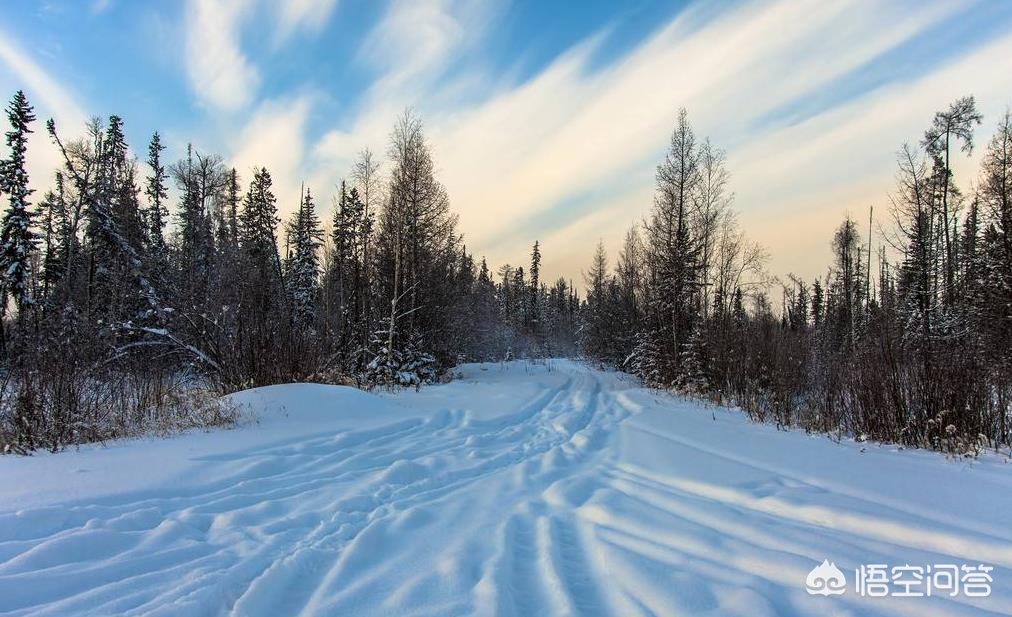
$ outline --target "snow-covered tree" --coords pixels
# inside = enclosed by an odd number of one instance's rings
[[[157,259],[162,260],[166,257],[165,229],[168,217],[168,210],[165,202],[168,196],[166,183],[168,178],[166,169],[161,160],[161,154],[165,147],[161,142],[160,134],[155,131],[149,144],[147,164],[152,172],[145,180],[145,194],[148,200],[148,207],[146,213],[150,251]]]
[[[292,300],[293,316],[297,325],[311,330],[314,326],[317,295],[319,284],[319,250],[322,244],[323,234],[310,190],[306,188],[303,198],[290,227],[293,249],[287,265],[287,289]]]
[[[30,124],[35,120],[33,109],[23,91],[18,90],[5,111],[11,128],[6,133],[6,143],[9,149],[9,154],[0,167],[0,193],[7,195],[8,207],[3,217],[0,229],[0,318],[6,311],[8,302],[12,298],[21,314],[31,304],[30,281],[31,271],[30,260],[38,241],[32,227],[32,214],[29,209],[29,198],[33,191],[29,186],[26,158],[28,136],[31,132]]]
[[[256,170],[245,196],[239,220],[240,245],[247,261],[248,272],[250,276],[246,283],[252,286],[264,308],[276,306],[281,299],[280,294],[282,289],[281,266],[276,234],[276,229],[279,222],[276,204],[277,200],[272,190],[273,181],[266,167]]]

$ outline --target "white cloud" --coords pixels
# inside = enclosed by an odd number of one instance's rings
[[[0,31],[0,60],[7,68],[10,73],[15,89],[21,88],[46,110],[61,124],[82,125],[87,117],[71,95],[53,78],[22,50],[7,35]]]
[[[0,30],[0,91],[9,95],[22,88],[35,110],[36,120],[32,128],[34,132],[29,138],[28,169],[32,187],[41,192],[51,185],[51,175],[60,163],[60,154],[46,134],[45,121],[50,118],[54,119],[63,135],[76,135],[83,127],[88,116],[69,91],[40,66],[9,37]],[[5,116],[0,122],[6,124]],[[6,100],[1,104],[6,109]]]
[[[234,111],[244,108],[251,103],[261,79],[256,68],[243,53],[240,43],[241,25],[253,7],[252,0],[189,0],[186,7],[185,28],[186,39],[185,46],[187,72],[195,94],[202,103],[221,110]]]
[[[440,0],[398,0],[393,2],[379,24],[371,33],[361,51],[362,56],[385,71],[380,87],[399,85],[411,78],[442,67],[450,53],[459,43],[463,36],[463,28]]]
[[[306,148],[304,135],[306,122],[311,102],[308,97],[267,101],[260,104],[232,145],[230,161],[242,177],[245,185],[252,177],[254,168],[266,167],[271,174],[279,209],[283,214],[293,211],[298,205],[300,184],[302,178],[303,158]],[[320,193],[313,186],[315,195]]]
[[[459,62],[465,50],[479,42],[486,28],[498,9],[489,0],[392,0],[380,21],[369,34],[359,53],[360,59],[379,69],[383,75],[373,86],[374,95],[378,90],[388,97],[395,92],[402,96],[407,95],[409,86],[418,95],[417,89],[432,84],[454,61]]]
[[[975,92],[987,111],[1006,105],[1012,76],[991,71],[1007,57],[1012,36],[940,68],[913,83],[900,83],[846,102],[832,104],[832,92],[839,80],[965,8],[949,2],[889,4],[844,0],[801,2],[786,0],[731,6],[693,5],[613,64],[598,69],[590,63],[601,37],[593,36],[573,47],[523,84],[486,90],[490,81],[470,55],[496,14],[488,4],[394,0],[358,55],[381,73],[343,125],[306,144],[305,125],[309,102],[290,108],[275,103],[259,109],[248,125],[244,157],[270,166],[294,205],[300,179],[307,178],[315,193],[325,195],[348,169],[356,152],[365,146],[384,153],[391,124],[405,106],[418,105],[426,121],[441,179],[447,185],[469,247],[488,256],[492,265],[523,259],[536,237],[545,245],[545,279],[561,274],[578,280],[599,236],[614,252],[627,227],[650,209],[654,168],[667,142],[678,106],[686,106],[699,135],[709,135],[729,150],[732,181],[743,224],[771,250],[774,272],[794,270],[807,278],[824,271],[832,229],[848,210],[860,220],[871,200],[883,206],[892,187],[893,153],[903,140],[915,140],[935,109],[968,92]],[[826,110],[799,124],[772,119],[817,94],[831,103]],[[553,210],[565,204],[566,216]]]
[[[876,220],[888,226],[888,197],[894,188],[896,152],[905,141],[916,145],[935,113],[960,96],[974,94],[985,117],[983,125],[975,130],[978,148],[972,158],[957,157],[953,162],[956,181],[967,190],[976,180],[979,157],[1000,115],[1012,101],[1012,76],[991,70],[1012,55],[1012,36],[1007,36],[944,65],[912,82],[891,84],[794,125],[755,138],[732,152],[731,161],[744,221],[755,237],[772,248],[773,266],[779,273],[795,269],[808,276],[821,273],[829,263],[829,242],[832,231],[847,213],[862,222],[867,220],[868,206],[875,206]]]
[[[295,33],[303,29],[313,32],[319,31],[328,21],[337,3],[337,0],[282,0],[276,3],[276,8],[278,15],[275,43],[280,44],[284,42]]]
[[[445,79],[436,84],[449,65],[478,43],[499,8],[485,0],[460,1],[444,0],[393,0],[360,49],[358,59],[378,69],[380,74],[358,105],[362,112],[351,118],[349,128],[336,128],[327,132],[313,144],[306,162],[306,177],[316,193],[330,191],[348,172],[357,153],[367,147],[382,156],[385,152],[389,134],[395,118],[405,109],[445,99],[438,95],[452,89]]]
[[[479,250],[497,236],[499,227],[534,216],[561,203],[582,199],[587,208],[576,212],[567,226],[601,208],[623,214],[627,224],[603,228],[598,234],[615,247],[628,226],[649,209],[652,177],[641,172],[654,167],[667,141],[677,108],[685,105],[699,134],[713,134],[719,144],[747,142],[773,127],[750,128],[756,120],[821,88],[951,13],[951,5],[932,5],[922,8],[862,10],[847,2],[804,3],[780,2],[748,5],[709,21],[690,9],[618,63],[596,72],[587,69],[591,48],[577,49],[554,63],[534,80],[476,107],[435,116],[430,124],[444,178],[471,244]],[[533,238],[517,238],[512,242],[493,244],[489,255],[495,262],[515,258]],[[583,197],[604,192],[630,175],[638,175],[642,181],[605,200]],[[545,270],[549,275],[564,269],[546,250]],[[761,155],[774,163],[785,152],[767,151]],[[733,164],[732,173],[759,160]],[[733,187],[740,192],[744,189],[736,174]],[[587,259],[594,247],[584,242]],[[546,229],[544,235],[562,232]]]

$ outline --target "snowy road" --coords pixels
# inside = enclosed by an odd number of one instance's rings
[[[640,388],[632,379],[565,361],[468,366],[453,384],[379,397],[339,387],[303,385],[269,388],[237,394],[235,401],[261,413],[261,422],[238,429],[26,458],[0,458],[0,614],[352,615],[876,615],[1012,615],[1012,467],[994,454],[976,462],[948,461],[935,454],[856,444],[748,424],[738,413],[710,408]],[[991,593],[986,598],[936,592],[930,597],[861,597],[854,588],[855,569],[862,565],[990,565]],[[806,575],[825,558],[836,563],[848,580],[845,594],[826,597],[805,592]]]

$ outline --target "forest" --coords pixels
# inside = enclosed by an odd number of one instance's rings
[[[0,450],[23,453],[143,433],[230,424],[238,413],[217,403],[221,394],[263,385],[307,381],[374,387],[416,387],[452,378],[454,366],[464,362],[577,356],[634,374],[647,384],[743,409],[753,419],[788,427],[964,454],[1012,444],[1012,115],[1006,112],[985,144],[978,177],[955,178],[952,162],[971,153],[983,119],[972,96],[959,99],[927,120],[923,136],[900,148],[885,220],[843,220],[830,239],[833,258],[824,276],[809,282],[790,274],[777,278],[766,271],[767,249],[751,241],[736,220],[730,171],[723,150],[694,134],[686,110],[680,111],[657,174],[654,201],[644,219],[632,225],[612,267],[602,243],[581,282],[541,280],[539,242],[514,265],[492,266],[466,247],[420,120],[410,109],[395,121],[383,156],[364,149],[333,196],[305,186],[294,214],[282,222],[269,170],[260,167],[245,177],[218,155],[189,148],[182,160],[168,161],[157,131],[142,153],[126,143],[123,119],[116,115],[66,130],[50,120],[41,128],[28,99],[19,90],[5,109],[9,124],[0,172],[0,196],[6,204],[0,241]],[[44,129],[63,162],[41,196],[31,190],[27,170],[28,134]]]

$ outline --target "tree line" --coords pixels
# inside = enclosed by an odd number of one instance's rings
[[[37,120],[23,92],[18,91],[7,108],[9,153],[0,167],[0,194],[8,202],[0,242],[0,351],[3,371],[0,386],[0,445],[6,451],[22,452],[108,438],[140,431],[230,422],[234,415],[211,403],[214,394],[274,383],[312,380],[361,386],[414,385],[443,378],[449,368],[462,361],[574,354],[580,301],[572,284],[562,278],[549,285],[540,278],[540,244],[534,242],[528,268],[505,265],[494,272],[465,247],[418,117],[408,110],[394,125],[385,159],[362,150],[348,178],[335,188],[329,225],[322,222],[316,195],[304,186],[294,215],[282,223],[270,172],[261,166],[245,179],[219,156],[188,147],[182,160],[166,162],[160,134],[153,133],[142,162],[129,149],[120,116],[89,122],[82,136],[67,140],[51,119],[44,127],[63,160],[50,189],[34,204],[26,168],[27,140]],[[170,205],[170,186],[179,198]]]
[[[973,152],[975,128],[983,122],[973,97],[963,97],[935,115],[917,145],[904,145],[897,155],[896,188],[889,197],[889,221],[873,229],[870,211],[868,231],[848,216],[830,239],[833,261],[826,275],[809,282],[790,274],[783,281],[766,275],[764,249],[748,241],[736,223],[723,152],[695,136],[683,109],[673,132],[665,159],[657,168],[654,206],[646,219],[629,230],[613,270],[601,245],[586,275],[587,293],[579,342],[591,356],[639,375],[648,383],[740,406],[757,421],[962,453],[1012,444],[1009,421],[1012,398],[1012,116],[1006,111],[986,145],[978,176],[960,186],[953,174],[953,159]]]
[[[767,250],[749,239],[737,221],[725,155],[718,146],[696,136],[683,109],[678,115],[664,159],[657,168],[654,204],[647,216],[628,231],[612,267],[602,243],[585,275],[585,299],[569,280],[542,281],[540,243],[520,265],[493,268],[466,249],[418,116],[408,111],[394,123],[385,157],[363,149],[345,181],[333,188],[328,216],[323,217],[316,192],[304,186],[292,217],[282,222],[269,170],[260,167],[246,179],[219,156],[188,147],[181,160],[166,161],[160,135],[153,134],[141,161],[127,144],[121,117],[90,121],[80,136],[67,140],[51,119],[44,127],[63,160],[49,190],[34,201],[26,169],[28,138],[37,121],[22,91],[8,105],[7,157],[0,159],[0,197],[8,203],[0,230],[0,445],[6,451],[25,452],[152,430],[231,422],[235,413],[213,403],[219,393],[268,384],[309,380],[360,386],[413,386],[443,379],[458,362],[581,355],[633,373],[648,384],[742,407],[754,420],[962,453],[1012,444],[1008,415],[1012,398],[1012,117],[1006,112],[987,142],[978,175],[957,184],[951,163],[973,151],[975,130],[983,122],[973,97],[962,98],[934,116],[918,143],[900,148],[887,222],[872,228],[847,217],[829,240],[833,258],[826,275],[810,281],[766,273]]]

